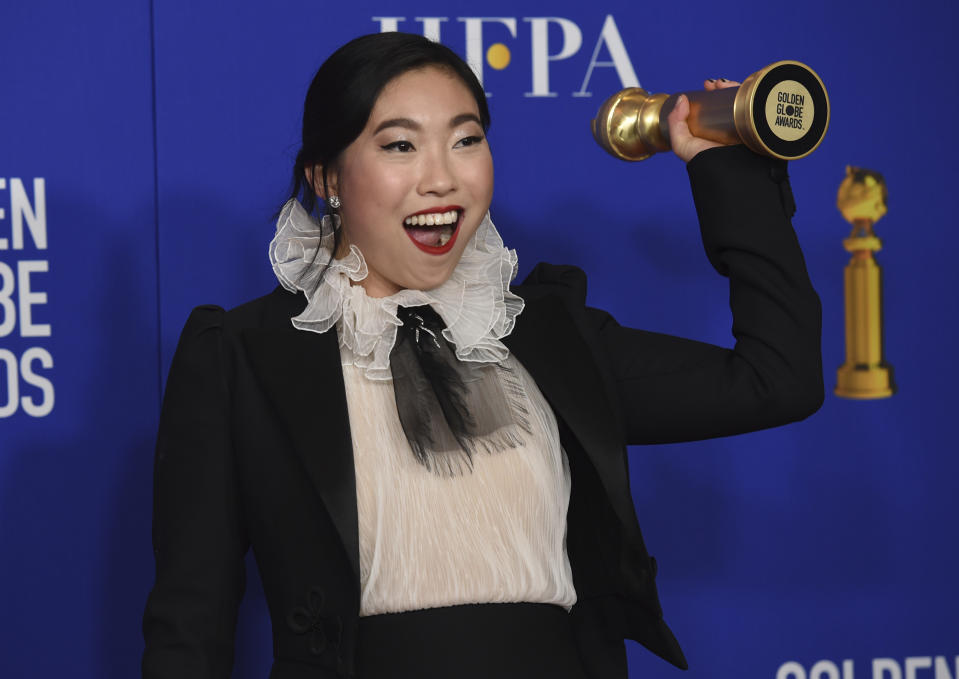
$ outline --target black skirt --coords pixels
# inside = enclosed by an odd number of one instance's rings
[[[520,603],[503,603],[454,606],[364,617],[360,617],[357,653],[357,679],[536,679],[587,679],[576,648],[568,613],[562,607],[546,604]]]

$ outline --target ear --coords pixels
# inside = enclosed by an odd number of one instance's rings
[[[324,187],[323,174],[324,166],[318,165],[308,166],[304,168],[304,174],[308,185],[312,186],[315,193],[321,199],[326,200],[327,196],[326,189],[329,190],[330,195],[335,195],[338,193],[337,188],[337,175],[334,169],[331,168],[327,169],[326,180],[326,187]]]

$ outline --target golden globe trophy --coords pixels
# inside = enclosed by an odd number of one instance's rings
[[[829,121],[829,101],[823,82],[811,68],[797,61],[780,61],[769,65],[746,78],[739,87],[708,91],[700,90],[674,94],[648,94],[643,88],[626,88],[605,101],[592,123],[593,135],[598,144],[615,157],[630,161],[644,160],[650,155],[671,149],[667,118],[682,93],[688,97],[690,108],[687,124],[693,135],[725,144],[743,143],[756,153],[788,160],[801,158],[812,152],[824,137]]]
[[[884,361],[882,346],[882,327],[881,270],[872,253],[881,249],[881,240],[873,233],[873,226],[887,211],[887,189],[881,174],[863,168],[847,167],[846,176],[838,189],[837,206],[845,219],[852,224],[852,233],[842,243],[852,256],[844,271],[845,303],[846,359],[837,372],[836,395],[844,398],[857,399],[877,399],[891,396],[895,390],[892,367]]]

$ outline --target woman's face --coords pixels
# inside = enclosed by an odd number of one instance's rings
[[[329,174],[330,190],[341,198],[340,214],[346,243],[356,245],[365,257],[370,275],[360,283],[371,297],[384,297],[405,288],[427,290],[437,287],[448,279],[489,207],[493,188],[492,160],[472,94],[465,84],[450,72],[436,67],[428,67],[404,73],[388,83],[378,98],[363,132],[346,148]]]

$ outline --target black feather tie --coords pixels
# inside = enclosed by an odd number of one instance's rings
[[[513,370],[497,363],[481,363],[461,361],[456,357],[455,348],[443,335],[445,325],[441,317],[429,306],[398,307],[397,314],[403,325],[399,328],[390,357],[395,399],[400,421],[416,460],[436,474],[452,476],[473,468],[473,456],[477,450],[493,453],[524,444],[520,431],[530,433],[525,390]]]

